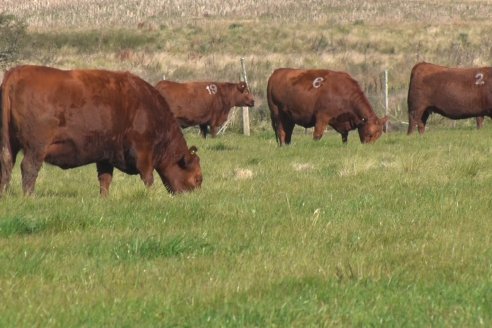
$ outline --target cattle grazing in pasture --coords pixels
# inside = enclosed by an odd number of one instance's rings
[[[421,62],[414,66],[411,73],[408,95],[408,107],[409,121],[408,134],[412,133],[416,126],[420,134],[425,133],[425,126],[430,114],[434,112],[451,119],[477,118],[477,128],[481,128],[483,121],[483,116],[492,116],[492,68],[488,67],[472,68],[452,68]]]
[[[26,65],[14,68],[7,72],[2,83],[2,113],[0,194],[5,191],[9,183],[18,152],[23,149],[24,156],[21,166],[23,192],[28,195],[33,192],[37,176],[43,162],[58,166],[65,169],[96,163],[101,196],[107,196],[115,167],[128,174],[139,174],[146,186],[153,185],[153,170],[157,172],[169,192],[176,193],[193,190],[202,184],[202,176],[199,159],[195,146],[188,148],[182,133],[165,100],[151,85],[131,73],[99,70],[61,70],[47,67]]]
[[[216,136],[221,125],[225,123],[232,107],[239,106],[243,106],[254,107],[254,98],[245,82],[234,83],[204,82],[192,82],[182,83],[165,80],[156,83],[156,88],[164,97],[168,103],[178,122],[182,128],[199,125],[202,137],[206,138],[209,126],[212,137]]]
[[[279,145],[290,144],[295,123],[306,128],[314,126],[313,138],[318,141],[323,135],[325,128],[329,125],[342,135],[343,144],[347,142],[349,131],[357,129],[362,143],[373,143],[382,135],[384,126],[388,118],[378,118],[356,80],[346,73],[320,69],[305,70],[301,69],[281,68],[274,71],[268,80],[267,93],[267,99],[271,114],[272,125]]]

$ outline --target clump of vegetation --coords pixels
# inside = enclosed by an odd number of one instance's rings
[[[23,20],[19,19],[12,15],[0,13],[0,36],[1,34],[0,43],[0,69],[3,69],[18,60],[21,55],[21,48],[26,36],[26,24]]]

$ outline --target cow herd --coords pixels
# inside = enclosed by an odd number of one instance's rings
[[[226,121],[230,109],[235,106],[254,106],[254,98],[245,83],[192,82],[182,83],[161,80],[155,87],[131,73],[100,70],[61,70],[44,66],[22,65],[14,68],[5,73],[0,90],[1,119],[0,194],[8,187],[17,155],[22,149],[24,156],[21,165],[23,193],[33,193],[37,175],[44,161],[65,169],[96,163],[101,196],[108,195],[114,167],[128,174],[138,174],[146,186],[152,185],[154,169],[170,193],[190,191],[201,186],[202,174],[196,146],[188,147],[180,128],[198,125],[204,138],[208,132],[215,138],[219,127]],[[357,129],[361,143],[373,143],[382,135],[388,117],[378,118],[356,80],[346,73],[319,69],[307,70],[282,68],[274,71],[268,80],[267,97],[273,130],[280,146],[290,143],[294,126],[314,127],[313,138],[319,141],[328,125],[341,134],[343,143],[347,142],[349,131]],[[409,134],[417,127],[420,133],[424,133],[426,122],[430,114],[435,112],[452,119],[475,117],[480,127],[484,116],[492,115],[492,83],[488,81],[492,74],[492,68],[449,68],[421,62],[412,69],[408,94]]]

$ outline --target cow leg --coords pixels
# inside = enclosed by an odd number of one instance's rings
[[[0,158],[0,168],[1,166],[0,175],[0,195],[4,193],[8,187],[10,183],[12,172],[13,167],[16,161],[16,157],[19,151],[19,148],[14,146],[11,147],[5,146],[2,151]]]
[[[100,195],[103,197],[107,197],[109,192],[109,188],[112,181],[114,167],[112,165],[107,162],[97,162],[96,165],[97,166],[98,178],[100,186]]]
[[[148,187],[152,186],[153,182],[153,169],[154,171],[151,153],[151,151],[143,151],[145,152],[141,152],[141,156],[138,156],[137,163],[137,169],[140,175],[140,177],[144,183],[146,187]]]
[[[408,135],[412,134],[416,127],[420,126],[421,124],[422,115],[425,111],[425,107],[420,107],[415,110],[409,110],[409,125],[408,129],[407,134]]]
[[[272,119],[272,126],[274,130],[276,137],[277,141],[279,145],[280,146],[284,145],[286,141],[286,132],[283,125],[280,121],[281,120],[273,121]]]
[[[342,137],[342,142],[345,144],[347,144],[348,138],[348,132],[345,132],[341,133]]]
[[[275,134],[275,137],[278,144],[279,142],[279,138],[277,128],[277,124],[272,120],[271,124]]]
[[[326,128],[328,124],[329,120],[328,118],[319,115],[316,117],[316,121],[313,134],[313,139],[317,141],[318,140],[320,140],[323,135]]]
[[[417,125],[417,121],[415,117],[416,116],[416,112],[409,112],[409,124],[407,134],[408,135],[412,134],[414,130]]]
[[[481,129],[483,127],[484,117],[485,116],[478,116],[480,117],[476,117],[476,123],[477,129]]]
[[[212,125],[210,126],[211,128],[211,137],[214,138],[217,136],[218,128],[217,126]]]
[[[408,135],[412,134],[415,128],[416,127],[417,127],[420,134],[423,134],[425,131],[425,124],[430,114],[430,112],[425,110],[425,107],[421,107],[416,110],[409,111],[409,125],[408,129],[407,134]]]
[[[293,130],[295,125],[290,119],[281,113],[278,115],[272,116],[272,127],[274,128],[279,146],[286,144],[290,144]]]
[[[275,133],[278,144],[281,146],[285,143],[285,132],[283,127],[279,116],[278,113],[271,113],[271,119],[272,127]]]
[[[200,129],[201,135],[203,138],[207,138],[206,137],[208,131],[208,127],[207,124],[201,124],[199,125]]]
[[[278,140],[279,145],[281,146],[285,144],[290,144],[291,140],[292,133],[292,129],[289,131],[288,127],[285,122],[278,122],[277,126],[275,127],[277,128],[276,133]]]
[[[290,121],[286,120],[285,120],[283,124],[285,133],[285,144],[289,145],[291,143],[291,139],[293,131],[295,124]]]
[[[407,132],[407,135],[409,135],[413,133],[415,126],[415,125],[412,118],[410,116],[409,118],[409,124]]]
[[[277,143],[281,146],[286,143],[285,142],[285,133],[284,129],[280,115],[280,110],[278,106],[274,104],[269,100],[270,115],[271,119],[271,124],[273,129],[275,133]]]
[[[42,165],[44,159],[42,153],[43,152],[35,151],[26,151],[23,159],[21,163],[22,185],[24,195],[31,195],[34,191],[35,183],[40,169]]]
[[[425,128],[426,124],[431,112],[428,110],[426,111],[425,111],[421,117],[421,120],[417,121],[418,129],[420,135],[424,134],[425,130]]]

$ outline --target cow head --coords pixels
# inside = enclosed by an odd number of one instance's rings
[[[244,106],[253,107],[254,105],[254,98],[245,82],[239,82],[236,86],[238,92],[236,92],[235,106]]]
[[[199,156],[197,154],[197,148],[193,145],[178,161],[166,167],[166,169],[161,177],[169,192],[174,194],[190,191],[201,186],[203,177],[202,175]]]
[[[358,125],[358,131],[361,143],[372,143],[376,141],[382,134],[384,130],[385,125],[388,120],[387,116],[380,119],[376,117],[373,119],[368,120],[364,118]]]

